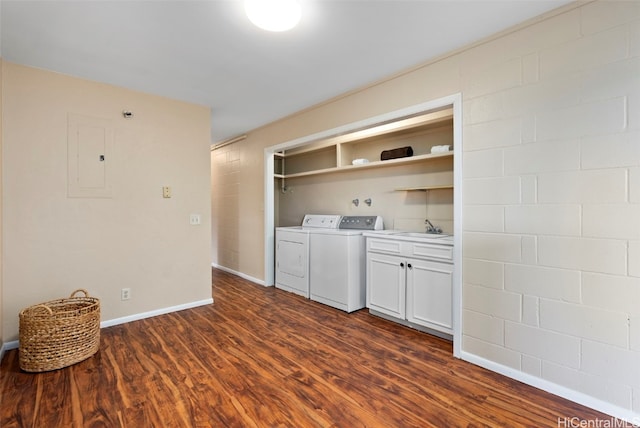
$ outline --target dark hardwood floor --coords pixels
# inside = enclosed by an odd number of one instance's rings
[[[406,427],[457,427],[502,426],[558,427],[559,418],[577,417],[584,420],[611,419],[604,415],[452,357],[452,343],[369,315],[366,310],[348,314],[271,287],[267,289],[216,269],[213,274],[214,304],[102,329],[100,351],[90,359],[61,370],[37,374],[21,373],[18,364],[18,349],[7,352],[0,367],[0,427]]]

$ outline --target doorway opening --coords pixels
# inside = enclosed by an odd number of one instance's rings
[[[459,93],[376,116],[265,148],[264,157],[264,190],[265,262],[264,269],[265,285],[273,287],[275,280],[275,233],[277,204],[276,203],[276,190],[286,186],[284,171],[276,169],[285,151],[312,146],[322,149],[336,143],[335,139],[348,134],[373,129],[385,124],[392,124],[425,113],[451,109],[453,116],[453,228],[454,239],[452,301],[453,327],[453,340],[454,356],[459,356],[461,349],[462,299],[462,196],[462,95]]]

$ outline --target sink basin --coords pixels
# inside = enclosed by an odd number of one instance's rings
[[[421,238],[427,238],[431,239],[438,238],[443,238],[451,236],[452,235],[444,234],[427,233],[417,232],[402,232],[397,234],[397,235],[410,237]]]

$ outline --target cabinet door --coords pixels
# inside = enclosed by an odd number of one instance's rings
[[[425,261],[413,259],[408,259],[407,264],[407,319],[411,322],[443,332],[452,333],[452,264]]]
[[[406,277],[406,263],[403,258],[381,254],[371,253],[367,253],[367,306],[370,310],[374,310],[401,319],[405,319],[406,297],[405,285]]]

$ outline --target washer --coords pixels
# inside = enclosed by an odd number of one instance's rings
[[[366,256],[365,239],[362,232],[383,229],[383,221],[381,216],[342,216],[338,229],[314,229],[309,236],[310,299],[336,308],[347,312],[351,312],[366,307]]]
[[[320,215],[306,214],[301,226],[285,227],[277,227],[275,234],[276,258],[275,287],[309,298],[310,294],[309,269],[309,239],[311,231],[323,229],[338,229],[341,215]]]

